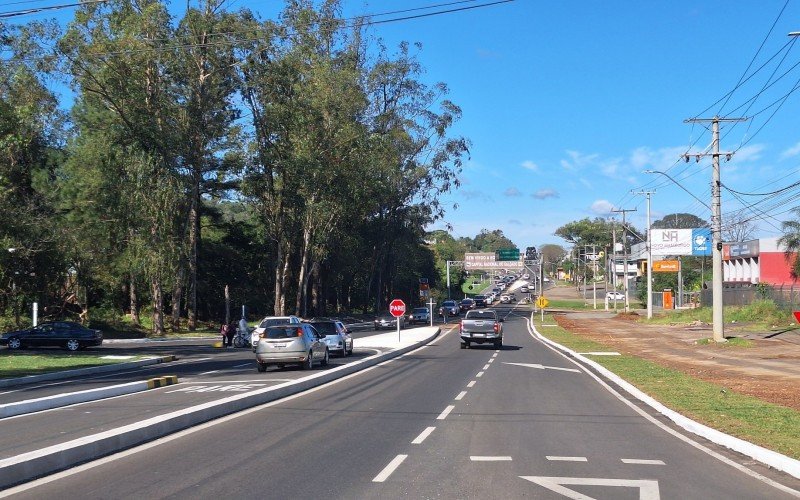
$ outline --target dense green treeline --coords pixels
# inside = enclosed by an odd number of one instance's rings
[[[127,317],[133,324],[151,323],[153,333],[224,318],[226,284],[234,309],[245,303],[254,314],[299,314],[306,316],[381,309],[395,296],[417,301],[419,276],[428,276],[438,286],[437,250],[425,244],[425,228],[444,214],[438,198],[456,186],[468,142],[449,133],[462,111],[446,98],[447,85],[428,86],[421,81],[423,70],[414,54],[420,48],[406,44],[391,50],[371,38],[362,24],[341,19],[339,1],[290,0],[278,21],[264,21],[248,10],[230,11],[219,0],[204,1],[175,18],[161,1],[113,0],[81,7],[65,30],[37,22],[22,26],[0,25],[0,48],[9,55],[0,69],[0,311],[6,319],[27,315],[34,300],[45,317]],[[75,101],[65,110],[53,89],[68,83]]]

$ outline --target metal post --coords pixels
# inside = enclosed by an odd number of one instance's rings
[[[613,210],[613,212],[621,212],[623,217],[623,249],[624,265],[623,263],[624,274],[625,310],[626,314],[630,310],[629,303],[629,287],[628,264],[628,259],[626,241],[626,213],[630,211],[636,211],[636,209],[621,209],[619,210]]]
[[[449,261],[446,261],[446,265],[447,285],[447,294],[448,299],[451,299],[450,284],[450,265],[451,261],[447,260]]]
[[[639,191],[632,194],[642,194],[646,195],[647,205],[646,213],[647,225],[647,237],[646,241],[647,255],[647,318],[651,319],[653,314],[652,297],[652,251],[650,234],[651,230],[651,194],[656,191]]]
[[[432,297],[429,300],[429,313],[430,325],[432,328],[433,324],[433,305],[434,303]]]

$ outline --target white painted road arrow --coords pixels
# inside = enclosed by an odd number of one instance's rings
[[[559,493],[570,499],[577,500],[595,500],[594,498],[565,487],[564,485],[626,487],[639,488],[640,495],[639,496],[640,500],[660,500],[660,495],[659,490],[658,481],[654,480],[633,480],[621,479],[587,478],[553,477],[533,476],[518,476],[544,487],[554,492]]]
[[[522,363],[505,362],[502,364],[522,366],[539,369],[549,369],[556,370],[573,372],[580,373],[580,370],[576,369],[550,366],[545,366],[540,364]]]

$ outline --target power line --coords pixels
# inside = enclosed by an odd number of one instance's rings
[[[745,76],[760,53],[769,37],[780,19],[790,0],[786,0],[782,8],[760,45],[758,49],[751,59],[750,62],[732,91],[728,93],[726,100],[720,108],[717,114],[720,114],[729,101],[735,91],[740,87]],[[706,110],[699,114],[704,114]]]
[[[15,17],[52,10],[59,10],[71,7],[82,6],[88,4],[104,3],[109,0],[86,0],[78,3],[66,4],[60,4],[58,5],[41,7],[15,11],[5,12],[0,13],[0,19]]]

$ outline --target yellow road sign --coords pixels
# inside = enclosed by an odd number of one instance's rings
[[[543,296],[541,296],[537,298],[536,302],[536,306],[541,309],[542,309],[546,308],[549,303],[549,301]]]

